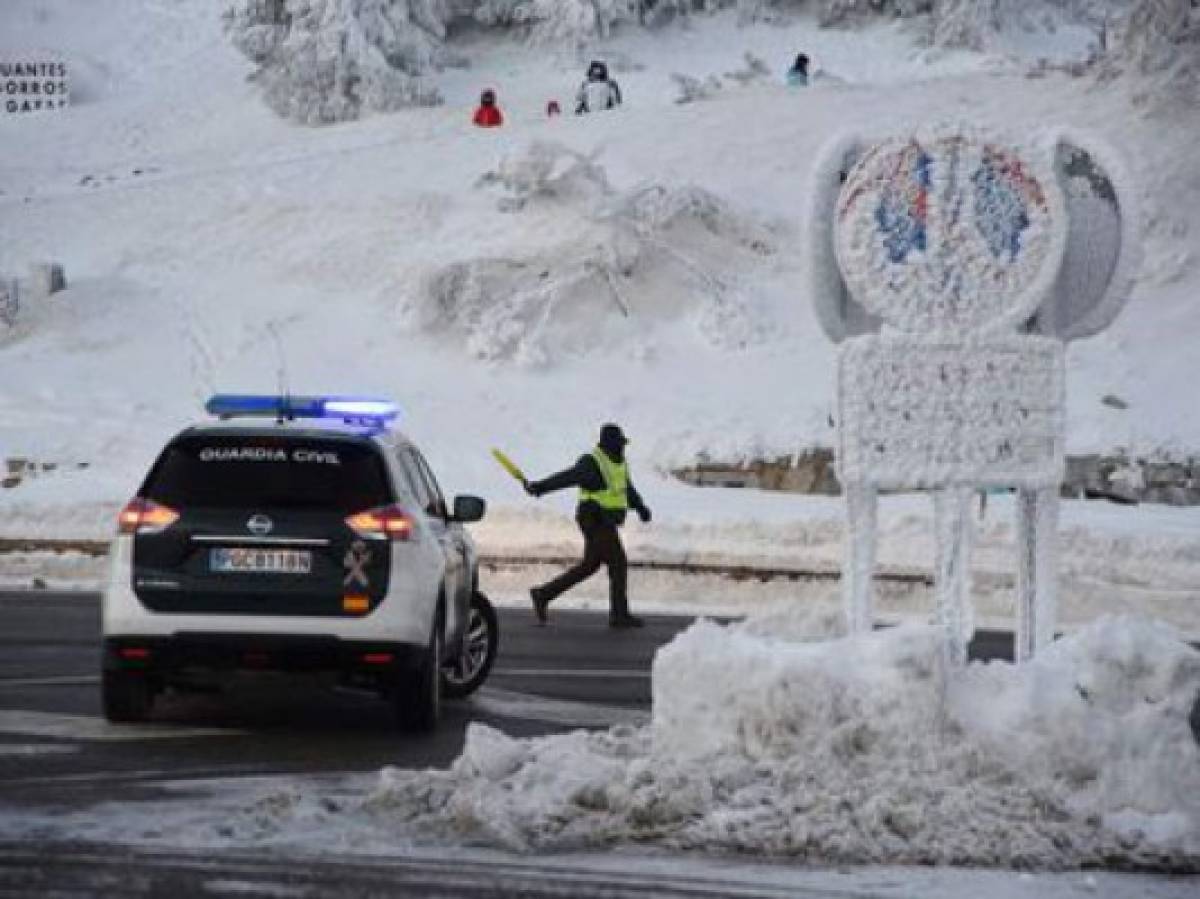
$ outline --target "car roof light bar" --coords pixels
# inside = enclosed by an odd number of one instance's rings
[[[366,397],[329,397],[262,395],[217,394],[211,397],[205,405],[206,412],[224,419],[242,417],[271,417],[281,421],[300,418],[313,419],[339,419],[352,424],[379,427],[388,424],[398,416],[399,410],[395,403],[385,399]]]

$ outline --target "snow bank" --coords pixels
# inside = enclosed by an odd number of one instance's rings
[[[706,344],[734,350],[763,342],[771,330],[756,312],[755,297],[743,281],[775,251],[772,229],[736,211],[723,199],[695,185],[672,187],[653,182],[616,194],[597,159],[551,141],[537,141],[506,157],[478,183],[498,194],[498,209],[522,219],[511,227],[521,234],[533,229],[548,236],[534,253],[526,243],[509,255],[474,257],[430,268],[415,279],[419,287],[400,303],[399,318],[409,332],[451,333],[478,359],[542,366],[562,356],[577,358],[602,348],[632,346],[635,355],[647,356],[645,337],[656,325],[690,318]]]
[[[403,822],[417,831],[518,850],[562,850],[618,843],[650,843],[671,848],[793,856],[823,863],[893,863],[1055,868],[1095,865],[1197,870],[1200,866],[1200,754],[1187,717],[1200,691],[1200,656],[1165,625],[1129,618],[1108,618],[1059,643],[1031,665],[976,664],[950,682],[941,668],[939,636],[933,628],[908,627],[852,638],[829,638],[833,622],[785,617],[735,627],[699,622],[659,653],[654,665],[653,725],[518,741],[482,725],[472,725],[463,754],[448,772],[384,770],[377,790],[359,807],[385,826]]]

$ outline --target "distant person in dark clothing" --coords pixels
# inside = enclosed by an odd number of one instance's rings
[[[480,127],[500,127],[503,123],[503,118],[496,101],[496,95],[493,90],[489,89],[482,92],[479,106],[474,114],[473,123]]]
[[[614,108],[622,103],[621,93],[617,82],[609,77],[607,65],[601,61],[593,61],[589,66],[586,77],[577,94],[576,114],[581,114]]]
[[[809,58],[804,52],[797,55],[792,67],[786,72],[786,79],[789,86],[807,86],[809,83]]]
[[[605,424],[601,430],[598,445],[592,453],[581,456],[573,467],[539,481],[525,482],[526,491],[536,497],[564,488],[577,487],[580,491],[576,517],[585,541],[583,558],[579,564],[543,585],[532,588],[530,592],[534,612],[540,624],[546,624],[548,604],[564,592],[591,576],[604,564],[608,568],[610,591],[609,626],[615,628],[642,627],[643,620],[629,613],[627,593],[627,560],[618,529],[624,522],[628,509],[632,508],[644,523],[651,521],[651,513],[630,480],[624,452],[627,440],[620,427],[614,424]]]

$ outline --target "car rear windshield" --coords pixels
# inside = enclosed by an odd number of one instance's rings
[[[385,467],[374,445],[347,440],[297,439],[290,437],[220,435],[208,437],[196,436],[179,439],[165,449],[147,479],[141,495],[174,508],[228,508],[233,507],[326,509],[350,513],[389,503],[392,499]]]

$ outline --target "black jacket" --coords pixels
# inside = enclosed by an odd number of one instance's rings
[[[535,496],[539,496],[562,489],[574,487],[590,491],[601,491],[606,485],[603,475],[596,461],[590,453],[579,457],[574,466],[539,481],[531,482],[530,487]],[[576,516],[581,523],[588,521],[604,521],[616,525],[624,524],[625,511],[605,510],[593,501],[580,501]],[[639,493],[629,478],[626,491],[629,507],[644,515],[647,509]]]

